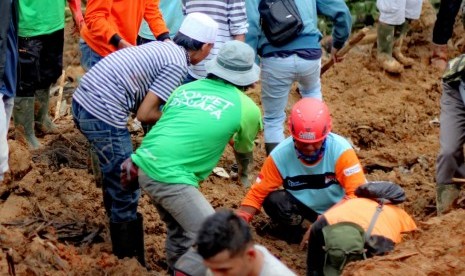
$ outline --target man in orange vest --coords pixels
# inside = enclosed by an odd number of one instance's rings
[[[405,194],[402,188],[394,183],[386,182],[370,182],[357,188],[355,194],[359,197],[341,201],[343,202],[335,205],[327,211],[311,226],[308,246],[307,265],[307,275],[339,275],[347,262],[363,259],[377,255],[382,255],[393,250],[395,244],[401,242],[403,232],[416,230],[416,225],[412,218],[402,209],[391,204],[398,204],[405,201]]]

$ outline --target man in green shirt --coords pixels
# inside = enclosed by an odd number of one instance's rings
[[[261,114],[258,106],[242,92],[259,80],[259,68],[254,62],[255,54],[251,47],[241,41],[229,41],[221,48],[217,57],[206,64],[208,75],[206,79],[195,81],[179,87],[173,92],[163,109],[163,114],[160,119],[143,140],[141,145],[131,157],[133,162],[139,167],[139,182],[142,189],[150,196],[162,219],[167,224],[167,234],[166,251],[168,264],[172,267],[178,258],[182,255],[193,245],[197,233],[204,219],[215,211],[198,189],[199,182],[207,178],[217,163],[229,141],[233,141],[236,154],[250,160],[256,136],[261,127]]]
[[[13,115],[16,128],[16,138],[25,139],[32,150],[38,148],[40,144],[35,135],[34,124],[42,133],[49,133],[55,131],[55,126],[48,115],[50,85],[55,82],[62,73],[62,63],[64,40],[65,14],[65,0],[20,0],[19,4],[18,43],[19,53],[20,73],[19,85],[14,103]],[[75,23],[79,29],[83,21],[80,0],[67,0]],[[34,114],[35,99],[39,107],[38,112]]]

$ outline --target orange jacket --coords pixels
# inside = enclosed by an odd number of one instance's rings
[[[366,231],[369,226],[378,205],[378,203],[370,199],[362,198],[355,198],[344,201],[328,210],[323,215],[329,225],[341,222],[352,222],[358,224]],[[412,218],[402,209],[394,205],[385,204],[378,218],[372,231],[371,235],[375,235],[382,236],[391,240],[395,243],[399,243],[402,238],[401,233],[412,231],[416,229],[416,225]]]
[[[166,26],[159,8],[159,0],[120,0],[116,1],[110,0],[88,0],[85,15],[85,24],[81,31],[81,36],[92,50],[104,57],[118,49],[110,43],[110,40],[115,34],[133,45],[136,45],[137,34],[143,17],[147,21],[151,29],[156,37],[169,32]]]

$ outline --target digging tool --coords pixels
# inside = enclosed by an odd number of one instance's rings
[[[57,105],[56,107],[53,121],[55,122],[60,116],[60,112],[62,103],[64,86],[65,76],[65,72],[63,69],[62,74],[59,79],[59,90],[58,94]]]
[[[337,51],[336,55],[340,57],[344,56],[346,54],[358,43],[364,38],[369,31],[370,29],[366,27],[362,29],[357,33],[351,37],[346,45]],[[334,60],[332,58],[326,62],[322,67],[321,70],[320,75],[322,75],[334,64]]]
[[[452,181],[457,184],[461,184],[464,185],[465,183],[465,178],[452,178]]]

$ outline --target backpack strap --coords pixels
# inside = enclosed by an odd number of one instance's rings
[[[370,239],[372,231],[373,231],[374,227],[379,216],[382,211],[384,204],[384,202],[380,200],[379,204],[376,209],[375,213],[374,213],[370,222],[370,224],[366,232],[365,233],[365,240],[366,242]]]

